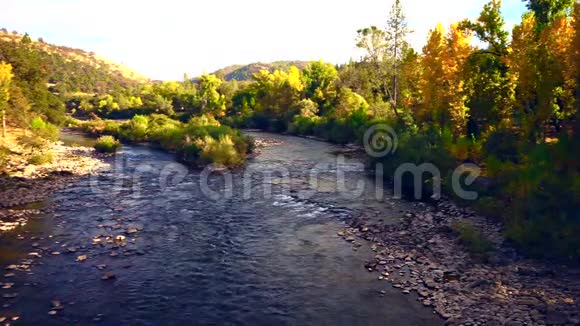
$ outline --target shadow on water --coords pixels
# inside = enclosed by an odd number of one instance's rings
[[[280,145],[262,149],[262,154],[248,163],[246,170],[261,171],[285,168],[291,173],[290,181],[265,180],[262,173],[252,173],[251,198],[246,201],[242,195],[244,170],[233,173],[233,198],[215,201],[206,197],[200,187],[201,172],[190,170],[166,188],[159,187],[160,174],[169,165],[175,163],[171,155],[139,146],[125,146],[121,155],[125,167],[99,176],[97,193],[88,178],[54,195],[55,211],[47,216],[35,218],[23,228],[1,235],[0,244],[4,264],[13,264],[20,258],[30,259],[28,252],[41,252],[42,258],[33,258],[31,272],[15,271],[9,282],[16,283],[10,291],[19,294],[13,298],[4,298],[3,315],[18,314],[22,324],[37,325],[101,324],[113,325],[442,325],[429,309],[422,307],[412,295],[403,295],[363,269],[364,262],[375,255],[366,245],[356,249],[336,236],[350,217],[361,214],[387,222],[396,222],[407,204],[387,199],[378,202],[374,197],[374,184],[364,171],[347,174],[347,184],[352,185],[362,178],[370,185],[360,197],[339,196],[333,191],[331,167],[319,167],[323,179],[316,194],[308,200],[299,199],[295,191],[309,187],[308,173],[320,162],[336,162],[335,147],[325,143],[285,136],[255,133],[256,137],[276,139]],[[225,179],[219,175],[211,175],[208,180],[210,189],[222,189]],[[49,313],[53,300],[58,300],[64,308]],[[263,196],[264,187],[272,187],[272,197]],[[291,183],[291,192],[282,191],[281,183]]]

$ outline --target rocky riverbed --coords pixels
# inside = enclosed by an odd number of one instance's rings
[[[580,270],[573,268],[534,261],[521,257],[505,241],[498,223],[477,215],[468,209],[460,208],[448,201],[442,201],[433,206],[422,203],[416,204],[419,209],[405,214],[404,222],[397,225],[380,225],[363,216],[352,220],[349,227],[338,234],[356,247],[369,240],[376,256],[364,266],[370,272],[376,273],[379,281],[390,282],[392,286],[407,294],[418,293],[418,300],[445,319],[449,325],[580,325]],[[473,257],[461,243],[452,226],[455,221],[468,221],[483,233],[493,244],[494,249],[485,258]]]
[[[17,154],[11,156],[5,169],[6,174],[0,177],[0,231],[5,231],[13,229],[26,223],[27,217],[39,214],[38,207],[44,206],[43,202],[55,192],[75,182],[80,178],[108,168],[109,164],[103,161],[104,156],[96,153],[93,148],[74,146],[76,147],[65,146],[61,141],[52,144],[50,149],[54,156],[54,162],[40,165],[29,164],[24,155],[18,155],[19,149],[15,147],[11,150]]]

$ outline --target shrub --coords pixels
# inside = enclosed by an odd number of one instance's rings
[[[121,146],[120,142],[117,140],[112,136],[103,136],[99,138],[98,138],[94,146],[95,150],[100,153],[113,153],[117,151]]]
[[[145,116],[140,115],[136,115],[128,122],[124,124],[120,127],[119,136],[130,141],[139,142],[148,140],[147,136],[148,136],[149,119]]]
[[[30,127],[34,135],[46,139],[50,141],[54,141],[58,140],[59,134],[59,128],[56,126],[44,121],[39,117],[37,117],[32,120]]]
[[[517,136],[512,131],[506,130],[499,130],[490,134],[488,138],[483,147],[487,155],[492,155],[496,157],[502,161],[506,161],[517,162],[518,156],[518,141]]]
[[[29,163],[35,165],[40,165],[48,163],[52,163],[54,160],[54,156],[52,152],[48,151],[37,151],[32,153],[28,160]]]
[[[554,144],[537,144],[526,154],[519,157],[520,164],[512,164],[501,174],[503,194],[510,207],[505,216],[508,230],[508,236],[529,253],[533,255],[554,258],[562,258],[570,260],[580,260],[580,216],[577,211],[580,206],[580,179],[578,171],[577,159],[569,153],[577,153],[580,148],[578,138],[563,136]]]
[[[216,139],[209,136],[196,140],[195,144],[200,150],[199,159],[200,159],[198,163],[205,164],[212,163],[225,166],[238,166],[243,163],[243,159],[235,147],[232,138],[228,135],[224,135]]]
[[[84,127],[91,130],[99,130],[99,133],[111,134],[123,139],[136,142],[147,141],[169,151],[175,152],[180,161],[194,165],[201,165],[211,163],[221,164],[227,166],[238,166],[245,160],[245,155],[253,149],[253,139],[243,135],[238,131],[220,124],[212,115],[205,115],[193,118],[187,123],[183,123],[161,114],[153,114],[149,116],[141,116],[137,115],[127,122],[122,124],[111,121],[98,121],[83,123]],[[95,146],[96,150],[102,152],[114,152],[120,145],[113,137],[100,137]]]
[[[17,140],[20,145],[31,152],[36,151],[41,151],[49,147],[49,142],[45,139],[39,136],[33,135],[25,135],[24,136],[20,136]]]
[[[8,148],[0,147],[0,173],[3,171],[6,164],[8,162],[9,156],[11,153],[11,152]]]
[[[469,222],[465,221],[455,221],[452,225],[452,229],[457,233],[461,242],[467,247],[469,251],[475,254],[484,254],[492,250],[493,246],[491,242],[478,230]]]
[[[449,175],[456,165],[455,161],[449,154],[445,148],[443,137],[440,133],[435,130],[429,130],[421,134],[410,132],[398,132],[398,146],[396,152],[379,159],[379,162],[383,164],[384,168],[384,175],[392,177],[401,165],[409,163],[419,165],[426,163],[434,165],[440,173],[442,178]],[[407,196],[415,194],[415,189],[414,176],[410,173],[403,173],[401,182],[403,194]],[[422,173],[420,199],[429,197],[433,194],[432,187],[424,186],[431,184],[434,176],[428,173]]]
[[[208,114],[205,114],[198,117],[192,117],[188,123],[189,128],[190,127],[196,127],[215,126],[221,126],[220,122],[216,120],[213,116]]]

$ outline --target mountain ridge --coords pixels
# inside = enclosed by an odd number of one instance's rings
[[[270,72],[277,70],[287,71],[291,66],[295,66],[301,70],[305,68],[311,61],[287,60],[289,61],[276,61],[268,63],[258,62],[247,64],[246,65],[238,64],[228,66],[215,71],[213,74],[227,81],[235,80],[238,81],[247,81],[252,80],[252,75],[262,70],[266,70]]]

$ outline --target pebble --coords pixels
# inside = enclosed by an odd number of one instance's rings
[[[117,278],[115,274],[111,272],[108,272],[104,274],[101,278],[103,280],[109,280]]]
[[[580,268],[554,265],[518,256],[516,252],[503,237],[503,227],[496,221],[491,221],[442,200],[432,206],[418,203],[420,212],[407,213],[407,218],[402,223],[394,225],[371,224],[364,217],[353,219],[350,227],[338,233],[345,241],[354,242],[359,238],[371,242],[370,249],[375,252],[375,260],[366,263],[364,267],[370,272],[379,271],[379,280],[386,280],[406,295],[415,290],[423,306],[430,307],[451,325],[546,325],[546,321],[555,325],[575,325],[580,317]],[[455,219],[468,220],[482,231],[496,249],[488,254],[489,260],[483,260],[469,253],[452,230],[451,225]],[[551,302],[557,309],[546,309],[546,302]]]

